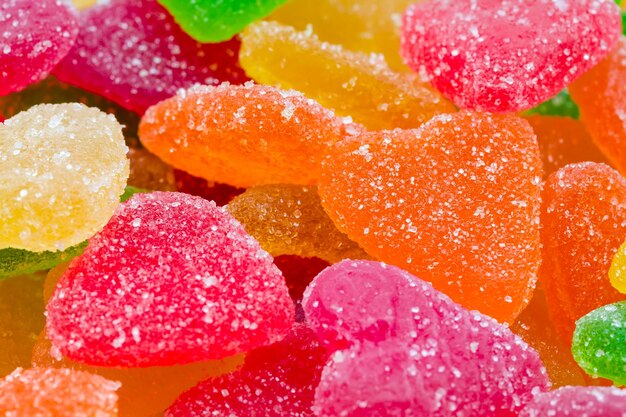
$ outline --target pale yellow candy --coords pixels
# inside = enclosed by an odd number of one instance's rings
[[[121,125],[112,117],[95,108],[74,103],[70,104],[38,105],[7,120],[0,128],[0,248],[13,247],[37,252],[61,250],[79,243],[95,234],[107,223],[119,203],[119,199],[124,190],[129,173],[128,149],[125,144]]]
[[[609,277],[610,281],[614,288],[618,290],[621,294],[626,294],[626,241],[620,247],[614,257],[611,266],[609,270]]]
[[[80,10],[88,8],[96,4],[98,0],[72,0],[72,1],[76,7]]]

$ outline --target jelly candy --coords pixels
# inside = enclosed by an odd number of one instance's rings
[[[89,7],[91,7],[96,4],[98,0],[72,0],[73,4],[80,10],[85,9]]]
[[[101,377],[84,372],[65,369],[32,369],[24,370],[19,368],[0,381],[0,416],[31,416],[35,417],[44,416],[84,416],[117,417],[117,396],[115,392],[120,385],[116,382],[112,382]]]
[[[79,243],[101,229],[111,216],[118,204],[128,177],[129,165],[121,127],[113,117],[93,108],[74,103],[36,106],[5,121],[0,127],[0,177],[8,179],[0,183],[0,193],[4,199],[0,209],[0,248],[9,247],[34,251],[50,251],[61,250]]]
[[[581,367],[593,377],[599,376],[613,381],[620,386],[626,385],[626,357],[624,353],[624,340],[626,340],[626,302],[619,302],[601,307],[587,314],[577,321],[572,344],[572,351],[575,359]]]
[[[242,48],[240,52],[240,60],[248,75],[258,82],[297,90],[316,100],[326,107],[334,110],[338,115],[347,116],[373,130],[418,127],[436,114],[456,111],[451,104],[414,75],[397,73],[391,70],[384,61],[374,56],[344,50],[339,46],[323,43],[311,32],[297,32],[292,28],[271,22],[259,22],[248,27],[242,35]]]
[[[543,201],[541,217],[542,229],[543,260],[540,273],[552,319],[561,337],[568,345],[571,340],[576,320],[597,307],[624,299],[611,285],[607,275],[612,259],[626,235],[626,180],[614,170],[603,164],[589,162],[569,165],[552,174],[546,181],[542,196]]]
[[[619,11],[613,0],[580,0],[556,3],[551,0],[513,0],[505,1],[438,0],[416,4],[409,8],[404,14],[402,41],[402,55],[409,66],[426,74],[437,89],[460,107],[496,112],[507,112],[528,109],[553,96],[607,55],[620,38]]]
[[[296,301],[297,307],[302,298],[304,291],[314,277],[327,267],[329,266],[329,263],[319,258],[313,257],[309,258],[305,258],[294,255],[281,255],[274,258],[274,263],[282,272],[289,290],[291,298]]]
[[[245,191],[245,189],[231,186],[227,184],[218,183],[193,176],[181,170],[174,169],[174,173],[177,191],[201,197],[207,200],[213,201],[219,206],[223,206],[229,203],[235,197]]]
[[[319,382],[320,374],[328,356],[327,352],[319,343],[314,333],[304,325],[296,324],[293,330],[284,340],[251,352],[247,355],[242,369],[237,372],[205,381],[183,394],[165,413],[165,417],[212,416],[241,416],[245,415],[271,417],[314,417],[311,408],[316,387]]]
[[[258,240],[262,248],[274,256],[290,254],[305,257],[317,257],[332,263],[348,258],[353,259],[369,258],[357,244],[348,239],[346,235],[338,231],[322,207],[315,187],[306,187],[290,185],[270,185],[251,188],[230,202],[227,209],[235,218],[243,224],[247,232]]]
[[[139,149],[131,148],[128,155],[130,160],[130,172],[128,184],[144,189],[159,191],[176,191],[176,183],[173,168],[163,162],[156,156],[145,149]]]
[[[343,344],[346,348],[336,351],[324,369],[315,399],[315,412],[318,417],[345,415],[358,416],[374,415],[379,416],[511,416],[536,394],[549,387],[547,377],[536,352],[504,326],[477,312],[471,312],[456,304],[429,284],[395,267],[372,261],[343,261],[328,268],[316,277],[305,293],[303,304],[308,322],[323,340],[336,348]]]
[[[626,406],[626,390],[609,387],[586,387],[574,386],[572,387],[564,387],[554,391],[537,395],[520,413],[519,417],[623,417]]]
[[[274,9],[288,0],[223,0],[219,1],[211,0],[158,0],[174,17],[179,25],[191,36],[201,42],[218,42],[228,40],[239,32],[250,23],[269,15]]]
[[[31,84],[45,78],[52,69],[68,52],[73,44],[78,32],[77,16],[70,6],[61,0],[3,0],[0,5],[0,31],[2,38],[0,56],[0,74],[2,78],[0,85],[0,96],[21,90]]]
[[[239,187],[278,183],[312,184],[317,181],[321,167],[321,161],[328,146],[346,135],[346,125],[332,113],[313,101],[294,91],[287,91],[248,83],[244,86],[222,85],[216,87],[198,86],[190,89],[149,109],[140,123],[140,139],[147,148],[166,162],[193,175]]]
[[[609,270],[609,275],[610,281],[614,288],[623,294],[626,294],[626,241],[620,247],[614,257]]]
[[[535,283],[540,260],[538,215],[540,202],[541,162],[535,137],[528,123],[515,116],[494,116],[486,114],[461,112],[451,115],[437,116],[417,130],[400,130],[364,133],[356,138],[339,142],[330,152],[330,157],[325,161],[319,188],[322,204],[339,229],[359,244],[371,256],[394,265],[401,266],[427,280],[467,308],[476,309],[501,321],[511,323],[528,302]]]
[[[248,79],[237,63],[239,44],[237,40],[211,45],[200,45],[181,30],[167,11],[154,0],[110,0],[82,12],[80,16],[80,33],[73,48],[54,70],[54,74],[61,80],[101,95],[141,115],[150,106],[175,94],[178,89],[190,87],[197,83],[218,85],[221,81],[243,82]]]
[[[95,366],[164,366],[213,359],[219,359],[279,340],[287,334],[293,321],[293,305],[279,270],[272,264],[272,260],[229,214],[209,201],[178,193],[155,192],[148,194],[138,194],[122,205],[103,230],[91,239],[84,253],[74,260],[63,276],[47,306],[47,333],[54,346],[70,359]]]
[[[579,119],[579,109],[576,103],[573,102],[569,93],[567,90],[563,90],[550,99],[527,111],[528,116],[537,114],[542,115],[567,117],[575,119]]]

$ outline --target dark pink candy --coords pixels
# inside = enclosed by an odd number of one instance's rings
[[[45,78],[55,65],[65,56],[72,46],[78,33],[78,26],[76,13],[67,2],[60,0],[0,0],[0,96],[21,90],[29,85]]]
[[[235,39],[217,44],[200,44],[183,32],[168,12],[154,0],[112,0],[81,13],[80,33],[75,45],[53,73],[61,80],[101,95],[129,109],[141,114],[150,106],[175,94],[179,88],[187,88],[197,83],[215,85],[225,81],[237,84],[248,80],[238,63],[239,41]]]
[[[242,226],[223,209],[203,199],[179,193],[154,192],[150,194],[138,194],[122,205],[104,229],[89,241],[89,245],[82,256],[74,260],[60,281],[47,307],[47,333],[54,346],[71,359],[92,365],[107,366],[150,366],[179,364],[212,359],[219,359],[281,340],[290,330],[294,321],[294,307],[280,271],[273,265],[271,256],[262,250],[254,239],[246,234]]]
[[[537,395],[524,409],[518,417],[624,417],[626,410],[626,390],[619,389],[612,387],[584,387],[564,387],[554,391]]]

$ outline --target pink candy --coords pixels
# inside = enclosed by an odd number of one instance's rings
[[[564,387],[555,391],[539,394],[529,403],[519,415],[519,417],[624,417],[626,410],[626,391],[612,387]]]

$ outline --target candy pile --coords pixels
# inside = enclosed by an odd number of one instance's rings
[[[74,0],[2,0],[0,14],[0,416],[11,417],[517,417],[624,417],[626,407],[626,257],[626,38],[623,31],[626,7],[608,0]]]

